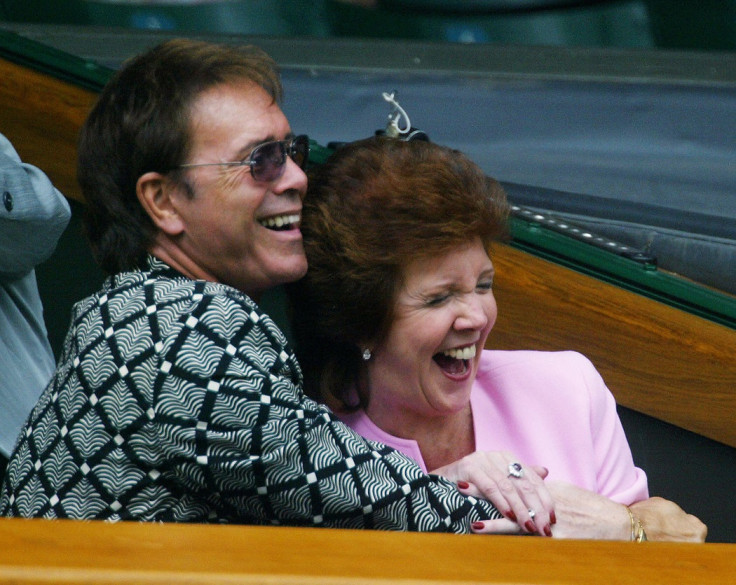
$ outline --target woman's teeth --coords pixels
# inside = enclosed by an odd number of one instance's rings
[[[267,218],[259,221],[263,226],[269,229],[279,229],[285,227],[289,227],[300,222],[300,214],[292,214],[290,215],[284,215]]]
[[[476,346],[472,345],[462,348],[456,348],[448,350],[442,352],[444,355],[454,359],[465,360],[474,358],[476,354]]]

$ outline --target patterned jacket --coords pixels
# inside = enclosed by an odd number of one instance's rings
[[[188,279],[159,260],[149,257],[147,270],[127,272],[109,278],[98,293],[76,304],[65,346],[55,374],[18,438],[2,487],[0,513],[7,516],[156,521],[219,522],[467,532],[473,520],[500,517],[488,502],[463,497],[446,479],[424,474],[411,459],[381,444],[367,441],[336,420],[328,409],[302,395],[300,368],[281,331],[246,295],[226,285]]]

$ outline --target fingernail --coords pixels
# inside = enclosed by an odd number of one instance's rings
[[[459,481],[458,480],[457,485],[460,489],[468,489],[470,486],[470,484],[464,481]]]
[[[549,524],[544,527],[544,532],[546,536],[551,537],[552,535],[552,531],[550,526]]]
[[[512,510],[508,510],[505,514],[506,517],[510,520],[514,522],[518,521],[517,520],[517,518],[515,514]]]
[[[484,522],[480,521],[474,521],[471,526],[475,530],[481,530],[485,527]]]
[[[533,521],[529,520],[525,523],[525,527],[528,532],[532,533],[536,532],[536,527]]]
[[[550,520],[551,524],[555,524],[557,523],[556,516],[555,512],[553,510],[550,514]]]

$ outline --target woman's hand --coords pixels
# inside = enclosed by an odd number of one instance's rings
[[[558,522],[553,531],[554,538],[613,540],[631,540],[631,520],[625,505],[615,502],[609,498],[564,482],[549,482],[549,489],[555,499],[558,512]]]
[[[554,500],[558,521],[552,529],[554,538],[613,540],[631,541],[631,520],[625,506],[615,502],[606,497],[564,482],[551,482],[547,484]],[[676,503],[657,497],[653,497],[629,506],[633,514],[642,522],[648,541],[672,541],[703,542],[707,534],[707,527],[696,517],[686,513]],[[473,529],[477,533],[509,534],[513,532],[502,521],[485,521],[482,529]]]
[[[556,522],[555,504],[543,480],[548,473],[545,468],[536,466],[520,466],[509,452],[499,452],[479,451],[431,472],[456,482],[461,493],[486,499],[492,502],[505,517],[519,526],[503,521],[488,521],[474,524],[474,532],[513,533],[539,534],[549,536],[553,535],[551,526]]]
[[[646,500],[632,504],[630,508],[643,524],[648,540],[657,541],[704,542],[707,535],[707,526],[696,517],[683,511],[677,504],[659,497],[652,497]]]
[[[553,482],[548,485],[557,505],[559,521],[553,530],[553,536],[561,538],[581,538],[631,540],[631,521],[625,506],[600,495],[560,482]],[[641,521],[649,541],[672,541],[703,542],[707,534],[707,527],[695,516],[685,513],[677,504],[659,497],[653,497],[628,506],[634,515]]]
[[[629,540],[631,536],[631,521],[625,506],[615,502],[606,497],[564,482],[551,482],[547,484],[555,503],[557,522],[552,529],[552,533],[555,538],[612,540]],[[473,533],[497,533],[510,534],[499,521],[485,521],[482,530],[473,525]]]

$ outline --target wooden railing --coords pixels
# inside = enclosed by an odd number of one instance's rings
[[[619,404],[735,447],[736,446],[736,331],[640,295],[506,246],[500,246],[493,257],[497,275],[493,283],[499,310],[499,317],[487,343],[488,347],[503,349],[576,350],[588,356],[600,371]]]
[[[76,155],[78,133],[98,94],[0,58],[0,132],[10,140],[22,159],[41,168],[59,189],[69,197],[78,200],[82,199],[76,177]]]
[[[722,585],[736,581],[736,545],[567,541],[522,537],[406,533],[304,528],[126,523],[111,524],[95,521],[0,519],[0,582],[19,585],[42,584],[88,585],[159,584],[173,585],[266,584],[431,584],[448,583],[543,584]]]

